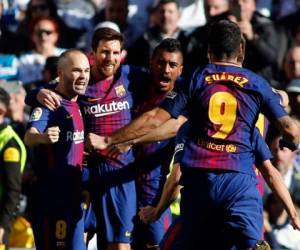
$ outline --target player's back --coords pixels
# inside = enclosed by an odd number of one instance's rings
[[[191,166],[203,168],[223,169],[234,170],[245,172],[253,172],[251,168],[254,158],[251,143],[251,135],[260,110],[273,119],[283,115],[277,94],[273,92],[267,82],[249,70],[234,66],[229,66],[210,64],[205,68],[196,71],[190,85],[188,94],[191,100],[189,107],[189,115],[191,122],[191,136],[185,148],[185,153],[183,159],[183,166]]]

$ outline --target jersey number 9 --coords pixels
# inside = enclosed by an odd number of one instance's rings
[[[219,126],[219,130],[214,134],[212,136],[213,138],[224,139],[229,135],[233,128],[236,119],[237,103],[236,97],[227,92],[215,92],[211,97],[209,103],[209,108],[208,113],[210,121],[214,124]]]

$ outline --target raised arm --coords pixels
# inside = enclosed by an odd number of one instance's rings
[[[187,118],[183,116],[180,116],[176,119],[173,118],[168,120],[160,126],[150,131],[150,132],[143,136],[139,138],[133,140],[134,144],[142,144],[149,143],[162,140],[169,139],[176,136],[177,133],[182,124],[186,122]]]
[[[277,169],[273,166],[270,160],[265,160],[258,168],[262,174],[264,179],[274,194],[277,196],[284,206],[291,220],[291,223],[294,228],[295,229],[300,230],[300,222],[298,214],[296,209],[294,206],[292,199],[288,190],[284,183],[281,175]]]
[[[152,130],[147,134],[139,138],[134,139],[132,140],[117,144],[111,145],[108,148],[109,155],[114,156],[112,155],[117,155],[121,153],[126,153],[133,145],[138,144],[145,144],[168,139],[175,137],[178,131],[182,124],[186,122],[187,118],[183,116],[180,116],[176,119],[173,118],[168,120],[160,126],[159,127]]]
[[[54,92],[53,89],[55,88],[56,84],[49,84],[44,87],[31,90],[26,96],[25,101],[26,104],[30,106],[38,106],[41,104],[46,107],[50,110],[52,111],[56,110],[59,105],[60,107],[60,103],[61,97]]]
[[[88,134],[86,140],[86,145],[87,149],[92,150],[99,150],[106,149],[108,146],[132,140],[143,136],[162,125],[165,122],[171,118],[170,114],[162,108],[155,108],[143,114],[133,121],[127,125],[108,136],[105,137],[96,135],[92,133]]]

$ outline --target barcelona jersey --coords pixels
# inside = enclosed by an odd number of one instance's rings
[[[145,71],[123,64],[115,75],[113,79],[96,81],[92,78],[90,81],[84,96],[80,96],[79,102],[84,119],[85,130],[86,134],[93,133],[102,136],[110,135],[113,132],[127,125],[132,119],[132,114],[131,110],[134,104],[135,96],[138,95],[139,90],[142,89],[144,75],[148,75]],[[119,155],[115,157],[109,157],[106,150],[97,152],[115,167],[122,167],[133,161],[133,155],[131,150],[127,153]]]
[[[58,126],[60,130],[58,142],[53,144],[41,145],[35,150],[38,151],[36,155],[39,168],[36,169],[37,173],[45,174],[49,171],[60,171],[63,173],[65,168],[74,167],[81,169],[82,164],[84,132],[83,127],[83,123],[79,107],[77,103],[62,99],[60,107],[54,112],[42,107],[37,107],[33,109],[28,126],[31,127],[35,127],[40,133],[44,133],[48,127]]]
[[[37,176],[33,193],[32,222],[35,237],[36,249],[65,249],[80,250],[85,249],[83,237],[84,225],[83,223],[82,210],[80,206],[81,198],[81,180],[84,136],[83,123],[80,110],[77,103],[63,99],[59,108],[53,112],[41,107],[37,107],[33,110],[30,118],[29,127],[34,127],[41,133],[43,133],[50,127],[58,126],[60,130],[58,141],[52,144],[41,144],[34,148],[35,158],[34,170]]]
[[[254,156],[251,143],[253,131],[260,111],[270,120],[273,120],[281,117],[287,115],[280,103],[280,98],[263,78],[248,70],[240,67],[209,64],[204,68],[200,68],[196,70],[186,88],[178,90],[168,96],[161,106],[174,117],[178,117],[184,108],[187,107],[190,121],[190,126],[191,132],[185,145],[183,154],[182,163],[182,167],[191,167],[211,169],[223,169],[248,173],[254,175],[252,165],[254,162]]]
[[[174,145],[173,140],[167,139],[169,140],[164,140],[156,142],[138,145],[135,146],[136,160],[139,165],[139,169],[142,173],[146,172],[155,176],[148,176],[153,178],[158,177],[162,175],[166,175],[168,172],[168,168],[172,157],[173,149]],[[150,110],[157,106],[165,99],[166,93],[160,95],[153,95],[145,99],[134,111],[136,114],[141,114]],[[155,174],[152,170],[156,169]]]
[[[137,169],[139,173],[138,182],[138,192],[141,197],[139,201],[141,206],[157,203],[160,197],[162,188],[166,178],[166,176],[169,172],[169,165],[171,161],[174,147],[174,139],[168,139],[166,140],[158,141],[156,142],[138,145],[134,146],[135,158],[136,156],[135,164],[137,165]],[[147,98],[137,107],[138,113],[142,113],[152,109],[153,108],[158,106],[165,97],[167,93],[160,95],[153,95]]]
[[[171,162],[174,150],[175,142],[174,138],[163,140],[156,142],[138,145],[135,145],[134,150],[136,158],[136,162],[140,175],[139,181],[144,184],[144,198],[152,204],[153,198],[157,200],[160,196],[161,190],[167,174],[169,173],[169,166]],[[138,99],[137,106],[133,109],[134,115],[137,116],[154,108],[159,106],[169,93],[163,92],[159,93],[151,90],[155,89],[154,88],[153,83],[150,78],[146,84],[147,84],[146,88],[144,92],[144,97]],[[181,78],[176,81],[175,86],[183,84],[183,80]],[[151,185],[149,183],[152,179],[155,184]]]

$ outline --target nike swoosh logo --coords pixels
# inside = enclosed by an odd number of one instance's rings
[[[131,232],[127,231],[125,233],[125,237],[130,237],[131,236]]]
[[[100,117],[109,115],[114,114],[119,112],[121,111],[116,111],[112,112],[98,114],[95,114],[95,117]]]
[[[69,119],[73,117],[73,115],[71,114],[69,115],[67,115],[66,118]]]
[[[79,141],[74,141],[75,144],[83,143],[83,140],[77,140]]]
[[[102,98],[87,98],[87,101],[92,102],[94,102],[101,99]]]

